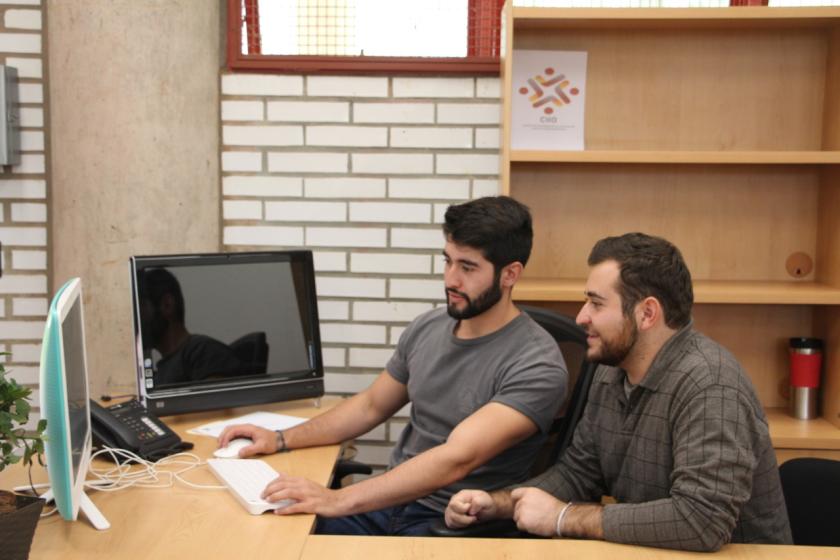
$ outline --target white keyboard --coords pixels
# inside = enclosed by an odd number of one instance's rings
[[[251,515],[258,515],[270,510],[280,509],[291,504],[293,500],[282,500],[278,502],[271,502],[264,500],[260,497],[261,493],[270,482],[277,478],[279,474],[262,460],[248,459],[207,459],[207,463],[211,470],[222,483],[226,486]]]

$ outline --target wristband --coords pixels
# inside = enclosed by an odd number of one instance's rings
[[[290,451],[286,443],[284,435],[282,430],[276,430],[277,438],[276,440],[277,452],[283,452]]]
[[[556,523],[556,536],[559,538],[563,538],[562,530],[564,518],[569,510],[573,504],[572,502],[568,502],[562,509],[559,514]]]

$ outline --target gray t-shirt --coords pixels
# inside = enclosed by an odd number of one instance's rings
[[[540,428],[538,432],[501,453],[459,481],[417,501],[442,513],[454,492],[467,488],[494,490],[525,479],[555,415],[564,399],[568,377],[563,357],[554,339],[524,312],[494,333],[476,339],[462,340],[452,334],[458,322],[449,316],[443,307],[424,314],[413,321],[402,335],[386,369],[395,380],[406,385],[412,405],[410,419],[392,453],[390,468],[445,442],[451,432],[460,422],[490,402],[502,403],[527,416]]]

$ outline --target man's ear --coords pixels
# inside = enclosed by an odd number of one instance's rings
[[[652,328],[660,323],[664,323],[664,311],[659,301],[655,297],[649,296],[638,303],[636,308],[637,316],[637,322],[639,330],[646,330]]]
[[[521,275],[524,268],[520,262],[516,261],[509,264],[504,267],[500,276],[500,283],[502,288],[512,289],[512,288],[518,280]]]

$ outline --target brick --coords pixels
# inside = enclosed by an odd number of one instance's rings
[[[272,197],[298,197],[302,195],[303,189],[302,185],[303,181],[299,178],[287,177],[245,176],[234,176],[224,176],[221,183],[224,196],[249,196]]]
[[[465,103],[453,104],[439,103],[437,109],[437,123],[464,124],[493,124],[498,125],[501,121],[500,105],[496,103],[472,104]]]
[[[38,30],[42,28],[41,10],[8,9],[4,15],[4,24],[6,28],[17,29]]]
[[[0,33],[0,51],[11,53],[41,53],[41,35],[28,33]]]
[[[497,175],[499,172],[499,156],[496,154],[436,154],[436,172],[440,174],[483,175]]]
[[[227,95],[281,96],[302,95],[303,91],[303,78],[299,76],[267,75],[241,73],[239,74],[226,74],[222,76],[222,94]]]
[[[388,145],[388,128],[380,127],[354,126],[306,126],[306,144],[314,146],[343,146],[366,147],[383,147]]]
[[[435,106],[431,103],[357,103],[353,105],[353,122],[382,123],[434,123]]]
[[[45,143],[43,131],[34,131],[24,130],[20,132],[20,149],[23,151],[44,151]]]
[[[12,180],[0,180],[0,198],[29,199],[46,199],[46,181],[38,179],[14,179]]]
[[[389,344],[396,346],[398,342],[400,337],[407,327],[404,326],[391,326],[390,329],[389,340]]]
[[[223,241],[224,245],[255,245],[278,246],[303,246],[303,228],[297,227],[263,226],[226,226],[224,230]]]
[[[267,103],[268,120],[273,121],[300,122],[308,123],[317,122],[349,122],[349,103],[345,102],[287,101],[276,101]]]
[[[6,309],[5,300],[0,300],[0,317],[5,317],[6,315]],[[5,346],[4,349],[0,351],[5,351]]]
[[[429,223],[431,219],[431,209],[428,204],[416,203],[359,202],[350,202],[350,221],[365,222],[410,223]]]
[[[322,341],[328,343],[367,344],[383,344],[385,341],[385,327],[378,325],[365,325],[345,323],[326,323],[322,322],[320,326],[320,330]]]
[[[258,152],[250,152],[238,151],[234,152],[228,151],[222,153],[222,171],[228,172],[245,171],[262,171],[262,154]]]
[[[394,298],[422,299],[435,300],[445,300],[444,281],[440,278],[432,280],[406,279],[391,279],[389,282],[389,297]]]
[[[473,144],[472,137],[472,129],[466,128],[442,128],[420,127],[408,127],[404,128],[391,128],[390,146],[404,148],[471,148]]]
[[[385,296],[385,280],[378,278],[333,277],[316,276],[316,282],[317,292],[320,297],[350,297],[381,298]]]
[[[328,392],[354,394],[362,391],[368,388],[377,378],[379,374],[359,374],[337,373],[325,374],[325,390]]]
[[[303,144],[303,127],[299,126],[244,125],[240,126],[224,125],[222,129],[223,144],[231,146],[299,146]]]
[[[6,64],[17,69],[19,78],[34,78],[39,79],[43,77],[43,65],[40,58],[28,58],[6,57]]]
[[[40,373],[39,367],[13,365],[6,369],[9,373],[9,377],[15,380],[22,385],[36,385],[39,383]],[[39,403],[39,401],[34,399],[34,391],[32,403]],[[32,415],[30,415],[30,420],[33,420]]]
[[[445,268],[445,262],[442,256],[440,258],[434,259],[433,266],[433,273],[437,275],[443,275]]]
[[[0,321],[0,339],[9,340],[38,340],[42,339],[44,332],[44,320],[39,321]]]
[[[19,111],[20,126],[27,128],[39,128],[43,127],[44,121],[44,113],[42,108],[21,107]]]
[[[354,302],[353,307],[353,320],[358,321],[399,322],[409,322],[421,314],[430,310],[434,307],[428,303],[404,302],[388,302]]]
[[[322,349],[322,358],[324,367],[344,368],[346,364],[345,356],[346,352],[344,348],[331,348],[327,347]],[[327,376],[325,373],[325,379]],[[325,386],[326,384],[326,378],[325,380]]]
[[[0,281],[0,294],[47,294],[47,287],[46,276],[42,275],[18,275],[4,274]],[[0,336],[0,339],[4,338]]]
[[[488,196],[495,196],[499,195],[501,191],[499,181],[498,179],[473,179],[473,188],[472,197],[473,199]]]
[[[306,227],[306,246],[358,247],[386,247],[387,231],[383,228],[339,228],[317,227]]]
[[[39,344],[15,344],[10,348],[11,356],[15,363],[40,363],[41,345]]]
[[[47,205],[39,203],[13,203],[11,206],[11,211],[12,221],[17,222],[47,222]]]
[[[39,84],[22,83],[18,85],[19,103],[43,103],[44,100],[43,95],[43,86]]]
[[[352,154],[352,161],[353,173],[411,174],[433,174],[433,156],[429,154],[415,154],[387,153],[385,154]]]
[[[262,101],[222,101],[221,106],[221,117],[223,121],[260,121],[264,120],[264,105]]]
[[[388,97],[388,77],[368,77],[320,76],[307,76],[307,96],[341,97]]]
[[[340,252],[317,251],[313,252],[314,268],[317,272],[338,271],[346,271],[347,267],[347,262],[346,253]]]
[[[481,149],[498,149],[500,146],[501,137],[500,136],[500,129],[496,128],[477,128],[475,131],[475,147]]]
[[[46,246],[47,236],[47,230],[43,227],[24,227],[18,226],[16,227],[0,227],[0,242],[8,246]]]
[[[46,270],[47,266],[47,255],[46,251],[36,251],[16,250],[12,252],[12,267],[21,270]]]
[[[448,204],[434,204],[433,213],[433,223],[439,224],[443,224],[445,220],[445,214],[448,209],[450,205]]]
[[[48,303],[46,298],[15,298],[13,301],[13,315],[18,316],[46,316],[48,309]]]
[[[395,77],[393,81],[393,97],[439,98],[454,97],[460,98],[473,97],[474,87],[474,78],[421,78],[407,77],[403,78]]]
[[[338,153],[316,152],[282,152],[282,153],[268,153],[268,171],[273,172],[303,172],[326,173],[346,173],[348,169],[348,154]]]
[[[271,221],[318,222],[344,222],[347,218],[347,204],[343,202],[281,201],[277,202],[265,202],[266,215],[265,219]]]
[[[427,255],[394,253],[352,253],[351,258],[350,271],[360,273],[412,274],[428,274],[431,268],[431,257]]]
[[[465,200],[469,198],[469,179],[437,179],[415,178],[391,178],[388,184],[388,198],[448,199],[459,200]]]
[[[350,367],[369,368],[383,369],[388,361],[394,353],[394,349],[370,348],[349,348],[349,358],[348,362]]]
[[[364,444],[356,443],[357,454],[354,460],[371,465],[380,465],[384,466],[389,464],[390,457],[392,450],[391,444],[384,445]]]
[[[12,167],[12,172],[18,174],[41,174],[45,172],[45,156],[42,154],[21,154],[19,164]]]
[[[258,220],[262,219],[262,203],[258,201],[238,201],[225,200],[223,203],[223,218],[227,220],[234,220],[239,219],[248,220],[246,219]]]
[[[345,301],[329,301],[319,300],[318,304],[319,320],[327,320],[340,321],[349,319],[349,302]]]
[[[427,229],[392,228],[391,233],[391,246],[405,248],[442,249],[444,245],[444,240],[441,228]]]
[[[339,178],[306,178],[303,184],[306,198],[381,198],[385,196],[386,188],[386,179],[374,178],[364,178],[343,177]]]
[[[501,98],[501,83],[499,78],[494,77],[492,78],[476,78],[476,97],[481,98]]]

